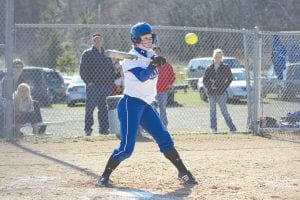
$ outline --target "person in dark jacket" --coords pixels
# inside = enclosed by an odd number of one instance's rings
[[[13,85],[14,91],[17,91],[18,86],[27,82],[24,78],[23,75],[24,62],[21,59],[17,58],[13,60],[13,68],[11,76],[13,80]],[[5,89],[5,84],[7,84],[6,79],[8,79],[10,74],[6,74],[1,81],[1,97],[2,95],[0,102],[0,132],[4,125],[5,112],[4,111],[4,102],[11,98],[12,95],[8,93]],[[33,101],[34,110],[37,122],[43,122],[39,104],[37,101]],[[36,129],[35,133],[39,133],[41,134],[45,132],[47,127],[47,125],[39,125]],[[23,115],[22,118],[25,122],[23,124],[32,119],[31,115]],[[18,130],[16,131],[18,136],[22,136],[24,134]]]
[[[213,63],[206,70],[203,79],[203,83],[207,91],[209,101],[210,111],[210,123],[211,133],[217,133],[217,127],[216,106],[218,102],[220,109],[228,127],[229,127],[231,133],[238,131],[233,123],[230,115],[227,109],[226,101],[227,102],[226,90],[231,83],[233,79],[233,75],[230,68],[227,64],[223,63],[223,51],[220,49],[215,49],[213,53]]]
[[[86,94],[85,117],[85,125],[84,130],[86,135],[90,136],[92,132],[92,127],[94,123],[93,114],[95,108],[98,107],[99,134],[109,134],[108,113],[106,106],[106,97],[111,95],[112,87],[114,81],[116,77],[116,75],[112,60],[104,55],[104,50],[102,46],[102,41],[103,39],[100,33],[94,33],[91,39],[93,44],[91,48],[85,50],[82,55],[80,61],[80,74],[82,79],[86,85]]]
[[[11,75],[13,79],[13,87],[15,92],[17,88],[21,83],[25,83],[26,82],[23,77],[22,75],[24,64],[22,60],[18,58],[13,60],[13,68],[12,75]],[[3,98],[7,98],[8,99],[10,98],[10,94],[7,94],[7,91],[5,91],[5,79],[8,78],[8,74],[5,74],[1,81],[1,94]]]

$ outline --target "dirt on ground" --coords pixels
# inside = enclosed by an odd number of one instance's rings
[[[267,199],[281,199],[296,200],[300,199],[300,133],[287,137],[268,136],[264,137],[249,135],[180,135],[174,136],[175,145],[184,162],[199,182],[199,184],[193,187],[184,185],[177,179],[177,169],[160,153],[156,144],[153,140],[147,137],[140,138],[137,142],[133,155],[122,163],[111,175],[112,188],[96,188],[95,183],[97,178],[103,170],[108,159],[114,148],[118,147],[119,140],[112,136],[98,136],[64,139],[45,137],[31,137],[20,139],[15,142],[6,142],[4,138],[0,140],[0,199],[82,199],[86,200],[93,199],[207,199],[215,200],[220,199],[248,199],[252,200]]]

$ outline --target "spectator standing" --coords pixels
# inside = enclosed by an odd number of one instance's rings
[[[157,90],[157,94],[156,99],[158,103],[160,117],[165,126],[166,128],[168,124],[167,114],[166,111],[168,96],[168,92],[173,83],[175,82],[176,78],[172,65],[168,62],[165,63],[165,64],[158,68],[158,73]],[[161,48],[159,47],[154,47],[153,49],[158,57],[161,55]]]
[[[7,100],[12,98],[11,93],[10,95],[6,89],[5,84],[8,84],[7,81],[8,78],[10,78],[9,75],[10,74],[4,73],[4,76],[1,78],[0,83],[0,126],[0,132],[2,132],[3,127],[4,129],[5,115],[5,103]],[[24,64],[22,60],[20,59],[14,59],[12,68],[13,66],[11,77],[13,80],[13,85],[14,91],[15,91],[18,85],[25,82],[21,75],[23,70]]]
[[[18,135],[24,135],[20,131],[21,128],[24,124],[29,123],[32,125],[33,130],[33,134],[38,134],[39,130],[38,123],[42,122],[42,118],[39,107],[37,104],[37,102],[32,99],[29,85],[25,83],[21,83],[18,87],[13,96],[14,101],[15,115],[15,120],[16,124],[15,126],[15,130]]]
[[[82,79],[86,85],[86,94],[85,117],[85,125],[84,130],[86,135],[90,136],[92,132],[92,127],[94,123],[93,114],[95,108],[98,107],[98,112],[99,134],[108,134],[109,132],[108,113],[106,105],[106,97],[111,95],[113,83],[116,77],[116,75],[112,60],[104,55],[104,50],[102,46],[103,38],[100,33],[94,33],[91,38],[92,43],[92,47],[85,50],[82,54],[80,61],[80,74]]]
[[[217,133],[217,123],[216,104],[218,103],[222,114],[231,133],[238,131],[233,123],[230,115],[227,109],[227,104],[226,106],[227,101],[226,90],[231,83],[233,79],[233,75],[230,68],[227,64],[223,63],[223,51],[220,49],[215,49],[213,52],[213,63],[206,70],[203,79],[204,86],[207,88],[207,91],[210,109],[210,119],[211,133]]]
[[[18,58],[13,60],[13,72],[12,70],[13,86],[15,92],[19,86],[20,85],[24,83],[26,83],[26,81],[23,76],[23,74],[24,62],[20,59]],[[41,115],[39,103],[37,101],[33,101],[35,119],[38,119],[38,122],[42,122],[42,117]],[[1,82],[2,94],[3,100],[8,99],[10,98],[6,91],[4,91],[5,78],[6,79],[8,75],[7,73],[3,78]],[[38,133],[43,133],[46,131],[47,125],[42,125],[38,127]],[[29,117],[24,115],[22,118],[23,121],[30,120],[26,118],[28,118]],[[1,115],[0,118],[3,119],[4,119],[4,114],[2,111],[0,114]],[[21,130],[17,130],[18,133],[16,134],[22,135],[24,134],[19,131]],[[0,126],[0,130],[2,128],[3,124],[1,124]],[[16,94],[16,92],[12,95],[15,96]],[[17,112],[16,109],[15,112]],[[17,126],[17,124],[14,125]]]
[[[151,25],[147,23],[138,23],[131,27],[131,39],[134,46],[129,53],[135,55],[140,58],[151,58],[152,61],[143,59],[131,60],[125,59],[121,64],[124,72],[125,86],[124,95],[120,100],[118,106],[118,116],[120,121],[121,135],[121,140],[119,148],[115,149],[107,162],[104,172],[98,179],[96,185],[102,187],[109,187],[109,178],[111,174],[121,162],[132,155],[136,141],[139,125],[149,133],[155,140],[164,156],[171,161],[178,171],[178,177],[186,184],[197,184],[197,182],[190,172],[187,170],[174,146],[174,142],[151,104],[155,99],[156,93],[156,87],[158,72],[156,68],[165,63],[165,59],[163,57],[155,56],[152,46],[155,40],[155,34],[153,33]]]

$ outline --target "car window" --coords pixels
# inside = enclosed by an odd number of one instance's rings
[[[60,85],[62,83],[62,79],[58,73],[53,71],[49,72],[47,72],[46,78],[47,84],[52,85]]]
[[[189,66],[190,66],[190,70],[191,69],[206,68],[213,63],[213,60],[212,59],[208,59],[206,60],[191,60]],[[232,68],[237,68],[241,67],[239,61],[236,59],[231,59],[225,58],[224,57],[223,62],[227,64]]]
[[[246,73],[244,72],[234,72],[233,75],[233,80],[246,80]]]
[[[64,81],[66,82],[70,82],[72,79],[72,77],[70,76],[63,76]]]
[[[22,76],[22,77],[29,85],[33,86],[42,85],[43,77],[42,79],[42,74],[40,70],[30,69],[24,69],[21,76]]]
[[[209,66],[211,63],[212,65],[212,60],[195,60],[191,61],[191,63],[190,68],[192,69],[205,68]]]
[[[41,70],[35,69],[23,69],[23,71],[21,75],[22,79],[29,85],[32,91],[32,92],[37,91],[39,91],[44,85],[44,80],[43,75]]]
[[[300,80],[300,65],[290,65],[287,70],[287,79],[292,80]]]
[[[238,60],[236,59],[224,59],[223,62],[227,64],[232,68],[239,68],[240,66],[240,64]]]
[[[269,68],[262,71],[262,76],[269,79],[274,78],[276,78],[275,72],[273,67],[272,66],[270,67]]]
[[[74,78],[73,76],[71,83],[76,84],[85,84],[81,78],[80,76],[75,76]]]

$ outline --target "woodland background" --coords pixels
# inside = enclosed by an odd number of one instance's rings
[[[243,29],[241,28],[251,29],[256,26],[265,31],[292,31],[299,30],[300,26],[300,4],[299,0],[288,0],[284,1],[280,0],[204,0],[168,0],[164,1],[158,0],[60,0],[15,0],[15,23],[39,23],[90,24],[134,24],[140,21],[147,21],[153,25],[176,26],[201,27],[211,27],[222,28]]]
[[[294,0],[219,0],[169,0],[163,1],[157,0],[41,0],[14,0],[14,14],[15,32],[15,57],[19,57],[24,60],[27,65],[55,68],[64,73],[73,74],[78,70],[78,62],[82,50],[88,47],[83,45],[89,45],[89,35],[91,34],[93,25],[105,25],[102,30],[109,42],[118,44],[118,46],[106,44],[105,47],[127,51],[130,43],[126,29],[109,29],[107,25],[127,26],[129,30],[130,25],[142,21],[146,21],[155,26],[171,27],[168,30],[157,32],[160,36],[160,42],[165,42],[164,48],[171,55],[166,55],[174,62],[178,57],[180,64],[185,63],[190,59],[200,55],[204,56],[218,45],[226,46],[231,54],[240,57],[234,53],[243,51],[241,37],[236,34],[226,34],[226,29],[240,30],[245,28],[252,31],[256,25],[262,31],[295,31],[300,31],[300,0]],[[219,28],[224,29],[225,33],[221,33],[203,32],[195,32],[201,36],[201,41],[191,49],[181,42],[185,31],[170,31],[183,27],[191,28],[195,27],[204,29],[209,28]],[[5,10],[6,0],[0,0],[0,44],[5,44]],[[79,28],[70,33],[68,29],[49,28],[53,25],[62,24],[66,27],[80,24],[89,26],[84,30]],[[0,48],[0,70],[4,70],[4,48]],[[28,28],[31,24],[47,24],[45,28]],[[23,25],[27,28],[21,28],[17,25]],[[124,37],[128,40],[126,44]],[[177,43],[169,40],[178,41]],[[215,39],[218,36],[220,40]]]

